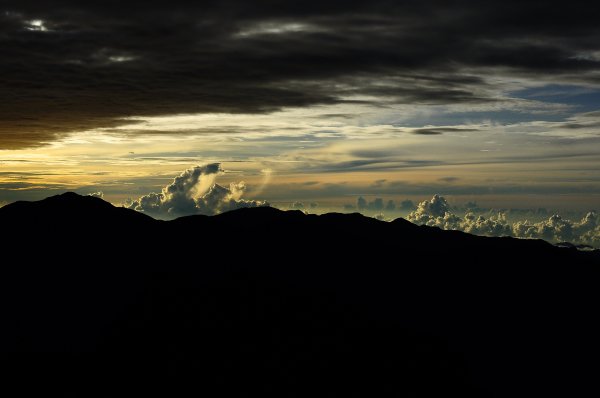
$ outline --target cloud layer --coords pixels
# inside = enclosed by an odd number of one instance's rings
[[[457,230],[479,235],[494,236],[512,236],[522,238],[536,238],[543,239],[553,242],[566,242],[589,245],[600,248],[600,216],[595,212],[590,212],[579,221],[572,221],[555,214],[545,220],[537,222],[519,221],[512,224],[508,222],[505,215],[501,213],[495,216],[487,218],[469,211],[462,217],[458,216],[452,212],[444,196],[434,195],[432,199],[421,202],[415,211],[411,212],[407,217],[409,221],[421,225],[435,226],[446,230]]]
[[[59,0],[55,1],[3,0],[0,11],[0,89],[10,101],[0,103],[0,148],[21,148],[39,145],[62,136],[65,132],[121,125],[129,116],[150,116],[189,113],[262,113],[290,107],[345,103],[400,104],[484,104],[510,102],[514,81],[561,82],[586,85],[600,83],[600,27],[587,2],[572,2],[567,6],[556,7],[532,1],[499,1],[480,3],[468,1],[291,1],[273,6],[272,1],[212,1],[192,2],[177,0],[166,2],[131,1],[123,2]],[[443,129],[415,129],[416,134],[442,134]]]
[[[242,198],[246,188],[245,182],[231,183],[229,187],[224,187],[214,182],[221,171],[220,164],[214,163],[201,166],[197,166],[186,170],[174,179],[172,183],[163,188],[161,193],[151,193],[143,196],[138,199],[127,204],[127,207],[160,218],[175,218],[181,216],[200,214],[205,215],[213,215],[240,208],[249,207],[267,206],[266,201],[246,200]]]

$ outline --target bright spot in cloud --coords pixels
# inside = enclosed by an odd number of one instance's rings
[[[570,58],[578,60],[596,61],[600,61],[600,51],[586,51],[588,52],[583,52],[579,53],[572,57]]]
[[[272,35],[303,32],[314,32],[322,30],[322,29],[310,24],[298,23],[293,23],[270,22],[266,23],[260,23],[249,27],[238,32],[235,36],[242,37],[247,37],[259,35]]]
[[[47,31],[47,29],[44,23],[44,21],[35,19],[37,20],[31,20],[26,22],[26,29],[32,31]]]
[[[129,56],[109,56],[108,59],[111,62],[119,63],[132,61],[133,59],[134,61],[135,57]]]

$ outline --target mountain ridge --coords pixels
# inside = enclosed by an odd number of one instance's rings
[[[473,397],[537,396],[550,394],[577,395],[599,390],[595,382],[596,367],[587,360],[600,355],[599,328],[593,316],[599,303],[600,262],[596,253],[558,247],[540,240],[483,237],[412,224],[402,219],[386,222],[356,214],[313,215],[269,208],[240,209],[215,216],[191,216],[163,222],[128,209],[116,207],[97,198],[68,194],[38,202],[13,204],[0,208],[0,233],[7,260],[0,265],[0,347],[10,379],[23,388],[33,379],[40,381],[24,396],[56,389],[70,396],[184,395],[190,392],[238,396],[256,392],[265,396],[306,396],[320,390],[334,396],[407,396],[434,397],[445,395]]]
[[[157,220],[147,214],[114,205],[100,198],[80,195],[73,192],[67,192],[62,194],[51,196],[39,201],[19,201],[8,204],[0,208],[0,221],[18,221],[16,217],[30,218],[33,214],[37,219],[45,217],[70,221],[83,221],[80,217],[85,215],[92,216],[96,213],[100,213],[99,221],[107,221],[117,217],[127,217],[132,220],[146,223],[146,225],[162,223],[180,225],[207,221],[214,217],[214,222],[224,222],[233,218],[246,218],[251,222],[255,222],[268,220],[272,222],[279,217],[298,222],[303,216],[305,221],[317,219],[335,222],[357,222],[382,225],[386,223],[402,230],[403,233],[416,233],[420,230],[426,230],[433,234],[439,230],[446,234],[463,234],[471,236],[483,237],[479,235],[474,235],[459,231],[445,231],[436,227],[424,226],[418,226],[403,218],[398,218],[388,222],[379,220],[356,213],[325,213],[320,215],[308,214],[298,210],[282,210],[268,206],[252,208],[242,208],[212,216],[196,215],[183,216],[169,221]],[[567,250],[577,250],[579,246],[565,242],[555,245],[540,239],[523,239],[512,237],[485,237],[493,239],[509,239],[533,242],[539,246],[543,242]],[[600,256],[600,249],[585,247],[587,253]],[[107,220],[108,212],[112,212]]]

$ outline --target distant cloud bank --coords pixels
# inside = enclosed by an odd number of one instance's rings
[[[504,213],[487,218],[469,211],[462,217],[453,213],[446,199],[442,196],[434,195],[432,199],[424,201],[418,204],[417,209],[408,215],[407,219],[415,224],[433,226],[448,230],[458,230],[477,235],[496,236],[510,236],[524,238],[537,238],[555,242],[568,242],[589,245],[600,248],[600,216],[594,211],[588,213],[579,221],[572,221],[555,214],[544,220],[538,222],[520,221],[513,223],[508,222]]]
[[[513,222],[508,221],[506,214],[500,211],[496,215],[486,216],[475,213],[477,204],[467,203],[465,216],[456,215],[444,196],[434,195],[431,199],[420,202],[416,207],[408,199],[399,205],[400,210],[414,210],[405,217],[414,224],[438,227],[447,230],[457,230],[477,235],[492,236],[509,236],[523,238],[538,238],[553,242],[566,242],[600,247],[600,216],[594,211],[588,212],[580,221],[573,221],[556,214],[552,215],[547,219],[535,222],[524,220]],[[269,206],[267,201],[243,199],[247,187],[243,181],[230,183],[228,187],[217,184],[216,179],[223,171],[218,162],[186,169],[159,193],[150,193],[135,200],[129,200],[126,207],[160,218],[169,219],[189,215],[213,215],[241,208]],[[395,211],[396,205],[391,199],[386,203],[380,198],[369,201],[359,196],[356,208],[361,211],[369,210],[381,212],[375,218],[385,219],[381,211]],[[301,202],[294,202],[289,205],[289,209],[315,209],[318,203],[305,204]],[[94,192],[90,196],[103,197],[102,192]]]

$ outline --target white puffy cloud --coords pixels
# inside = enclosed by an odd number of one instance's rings
[[[421,225],[436,226],[443,229],[452,230],[462,230],[461,219],[450,211],[450,207],[446,199],[442,196],[434,195],[431,200],[427,201],[427,200],[419,203],[416,210],[410,213],[407,217],[408,220],[414,223]]]
[[[517,222],[513,225],[513,232],[515,236],[524,237],[545,239],[551,241],[564,241],[583,244],[600,247],[600,218],[596,212],[588,212],[579,222],[575,222],[565,219],[558,215],[554,215],[547,219],[536,223],[532,223],[526,220]]]
[[[481,215],[477,216],[471,212],[468,212],[463,218],[460,224],[461,228],[460,229],[471,234],[493,236],[512,236],[512,229],[506,219],[506,215],[499,213],[495,216],[487,218]]]
[[[501,213],[487,218],[482,215],[476,215],[470,211],[461,217],[451,212],[450,207],[444,196],[434,195],[433,199],[419,203],[416,210],[410,213],[407,217],[409,221],[421,225],[435,226],[446,230],[458,230],[477,235],[496,236],[511,236],[523,238],[539,238],[554,242],[569,242],[600,247],[600,217],[594,212],[590,212],[577,223],[554,214],[546,220],[537,222],[519,221],[512,224],[507,221],[505,214]]]
[[[103,199],[104,195],[102,191],[97,191],[99,192],[94,192],[87,195],[89,196]]]
[[[393,221],[393,219],[388,217],[386,217],[384,213],[379,213],[375,215],[374,218],[380,221],[384,221],[389,222]]]
[[[126,206],[141,212],[145,212],[160,218],[174,218],[179,216],[199,214],[208,215],[213,215],[240,208],[249,207],[267,206],[268,202],[252,200],[246,200],[242,198],[246,190],[245,182],[231,183],[228,188],[215,183],[217,177],[222,171],[218,162],[201,166],[196,166],[186,170],[174,178],[173,182],[162,189],[161,193],[151,193],[143,196]]]

